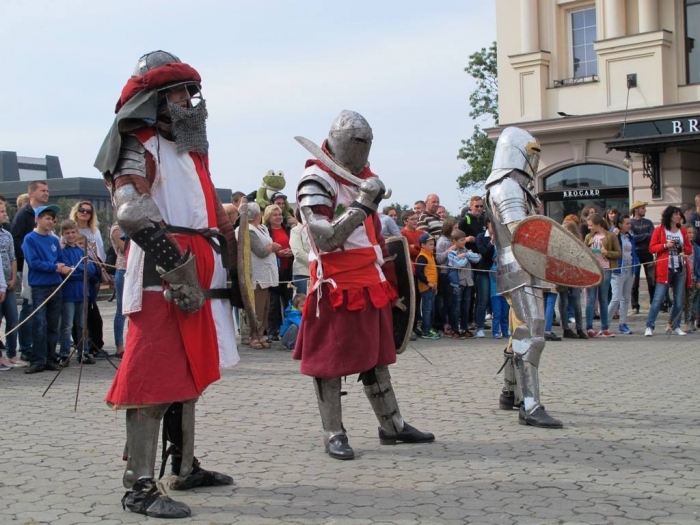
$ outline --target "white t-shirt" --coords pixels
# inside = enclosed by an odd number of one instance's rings
[[[669,268],[676,270],[680,267],[679,249],[678,251],[675,247],[669,250]],[[682,246],[683,242],[682,235],[680,230],[674,233],[667,229],[665,229],[666,241],[672,241],[678,246]]]

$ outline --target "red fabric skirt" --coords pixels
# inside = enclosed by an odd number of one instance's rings
[[[211,381],[206,383],[200,391],[196,385],[178,324],[176,305],[165,302],[162,292],[143,291],[143,307],[141,312],[130,314],[128,331],[125,343],[126,350],[105,401],[114,408],[129,408],[196,399]],[[212,349],[218,371],[218,350],[215,344]],[[201,345],[201,350],[212,345]]]
[[[373,305],[367,289],[364,290],[365,298],[365,309],[349,312],[347,308],[348,292],[343,292],[344,300],[342,305],[336,308],[331,305],[329,285],[323,285],[323,295],[318,304],[320,315],[316,317],[317,291],[311,292],[305,303],[302,321],[293,356],[297,360],[301,360],[300,372],[311,377],[328,378],[350,375],[367,371],[376,366],[390,365],[396,362],[396,351],[394,346],[391,304],[378,308]]]

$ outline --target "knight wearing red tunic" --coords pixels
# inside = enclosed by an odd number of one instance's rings
[[[205,121],[208,113],[201,95],[199,73],[172,54],[158,50],[141,57],[118,102],[116,119],[95,162],[110,187],[119,225],[130,239],[124,288],[123,309],[129,320],[125,354],[105,401],[114,409],[126,409],[126,434],[124,486],[128,489],[121,503],[131,511],[153,517],[178,518],[190,516],[189,506],[169,498],[155,481],[155,462],[161,419],[164,419],[165,457],[172,454],[173,490],[185,490],[193,487],[234,483],[229,476],[202,469],[194,455],[194,404],[208,386],[220,378],[219,366],[233,366],[238,360],[227,278],[235,251],[233,231],[210,178]]]
[[[359,187],[339,176],[318,160],[309,160],[297,190],[297,200],[312,246],[309,256],[312,288],[305,304],[302,323],[293,357],[301,361],[301,373],[313,377],[323,426],[325,450],[333,458],[344,460],[355,458],[342,422],[341,399],[341,377],[358,373],[366,394],[379,422],[379,436],[381,444],[432,442],[435,435],[420,431],[405,422],[400,413],[392,387],[388,367],[397,360],[393,334],[392,305],[397,296],[394,286],[387,278],[384,241],[376,209],[385,192],[383,184],[370,170],[367,163],[373,137],[371,127],[360,114],[352,111],[344,111],[335,119],[323,149],[333,160],[362,181]]]

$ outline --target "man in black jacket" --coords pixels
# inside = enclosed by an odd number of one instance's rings
[[[28,192],[30,200],[29,204],[19,209],[14,218],[11,227],[11,233],[13,238],[17,263],[17,275],[18,283],[22,283],[24,268],[24,256],[21,247],[25,237],[34,230],[36,218],[34,209],[48,204],[49,196],[49,189],[46,181],[32,181],[28,186]],[[30,321],[21,325],[18,332],[19,346],[22,360],[31,361],[32,343],[32,322]],[[33,307],[28,299],[23,299],[19,319],[20,324],[32,313]],[[27,295],[20,292],[20,295]]]
[[[487,262],[482,255],[482,259],[475,267],[473,293],[470,310],[470,319],[476,321],[476,337],[484,337],[485,319],[490,297],[489,280],[488,273],[479,270],[490,269],[492,262],[490,258]],[[484,212],[484,202],[481,196],[476,195],[471,197],[469,205],[469,211],[458,221],[458,228],[467,235],[467,241],[466,248],[480,254],[477,244],[477,237],[486,231],[486,218]]]

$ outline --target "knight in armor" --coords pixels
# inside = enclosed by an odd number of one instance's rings
[[[227,275],[235,261],[235,240],[232,227],[217,196],[209,173],[206,128],[207,108],[200,89],[201,78],[197,71],[170,53],[157,51],[141,56],[117,103],[115,120],[95,162],[110,189],[119,225],[131,240],[125,280],[123,310],[130,320],[125,353],[105,402],[112,408],[126,410],[126,439],[123,507],[133,512],[160,518],[184,518],[191,514],[188,506],[170,498],[155,477],[155,463],[162,419],[163,423],[163,463],[160,473],[162,478],[168,456],[172,456],[170,489],[181,490],[202,486],[233,484],[232,477],[202,468],[194,455],[195,403],[207,387],[220,378],[219,366],[233,366],[238,360]]]
[[[313,377],[321,418],[326,452],[335,459],[346,460],[355,458],[342,421],[341,398],[341,377],[357,373],[379,423],[379,438],[382,445],[433,442],[435,435],[415,429],[402,418],[392,386],[388,366],[396,362],[396,350],[393,333],[392,304],[397,297],[396,289],[390,280],[393,272],[392,263],[383,261],[387,253],[377,210],[386,188],[369,167],[368,158],[373,138],[372,129],[359,113],[345,110],[335,119],[322,149],[335,162],[363,181],[359,187],[339,176],[317,159],[308,160],[297,190],[297,200],[312,246],[309,256],[312,288],[304,307],[303,318],[293,357],[301,362],[301,373]]]
[[[498,254],[498,267],[496,280],[498,293],[504,295],[510,305],[510,340],[504,354],[504,385],[499,402],[500,408],[506,410],[519,409],[519,424],[547,428],[562,428],[562,423],[548,415],[540,401],[538,369],[545,343],[544,334],[545,313],[543,291],[551,289],[552,285],[533,276],[525,271],[514,257],[511,246],[512,233],[519,222],[531,215],[537,214],[539,202],[532,190],[541,150],[538,141],[526,131],[515,127],[509,127],[503,131],[497,143],[491,172],[485,183],[487,191],[487,212],[492,222]]]

